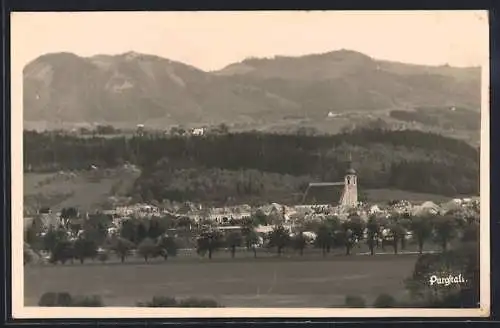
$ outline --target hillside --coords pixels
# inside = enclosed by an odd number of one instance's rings
[[[106,170],[90,171],[81,170],[79,171],[60,171],[56,173],[25,173],[23,178],[24,188],[24,209],[26,214],[31,215],[44,206],[49,207],[55,212],[59,211],[65,207],[76,206],[81,210],[86,211],[90,211],[110,203],[110,197],[120,197],[125,196],[133,185],[135,180],[140,176],[140,172],[130,167],[124,166]]]
[[[330,136],[285,135],[258,133],[245,133],[218,135],[196,138],[155,135],[140,137],[92,138],[24,132],[24,167],[33,173],[53,172],[61,170],[80,171],[96,166],[102,169],[117,167],[129,162],[141,168],[141,174],[135,182],[130,195],[139,201],[165,200],[210,202],[215,204],[280,202],[293,203],[298,202],[310,181],[341,181],[347,168],[346,160],[350,153],[358,174],[361,191],[371,189],[396,189],[455,197],[461,195],[476,195],[479,191],[479,153],[476,149],[461,141],[418,131],[387,131],[375,129],[357,131]]]
[[[42,56],[27,65],[24,70],[24,117],[26,122],[103,122],[132,125],[143,123],[153,127],[164,127],[174,124],[216,124],[223,122],[257,126],[263,123],[278,122],[291,117],[316,121],[324,120],[328,112],[372,112],[394,110],[405,110],[421,107],[447,107],[454,106],[478,112],[480,101],[480,68],[429,67],[376,60],[357,52],[342,50],[327,53],[295,57],[276,57],[269,59],[248,59],[215,72],[205,72],[194,67],[155,56],[133,53],[112,56],[102,55],[86,58],[67,53],[55,53]]]

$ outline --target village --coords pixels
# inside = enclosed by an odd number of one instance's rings
[[[479,197],[474,198],[456,198],[444,203],[437,204],[431,201],[413,202],[402,200],[393,201],[386,204],[374,204],[358,202],[353,206],[326,204],[297,205],[293,206],[273,203],[257,207],[244,204],[236,206],[220,207],[209,207],[189,202],[164,204],[160,206],[142,203],[118,206],[113,209],[105,210],[94,213],[79,213],[75,207],[54,213],[48,208],[34,217],[24,219],[25,232],[36,224],[41,238],[49,231],[63,229],[70,240],[76,240],[85,234],[86,221],[93,217],[104,218],[107,236],[111,238],[123,235],[122,229],[127,221],[149,222],[156,219],[160,221],[166,219],[170,224],[164,235],[177,238],[179,231],[191,231],[194,238],[199,237],[203,231],[216,231],[224,235],[235,232],[242,235],[248,222],[260,218],[253,228],[257,236],[253,247],[264,247],[266,238],[278,227],[282,227],[292,238],[300,232],[306,239],[308,244],[314,244],[318,232],[313,227],[335,217],[342,223],[354,216],[359,218],[366,224],[372,218],[387,220],[398,217],[416,217],[429,218],[449,215],[466,220],[472,218],[479,220]],[[390,227],[382,227],[378,238],[382,240],[391,239]],[[412,239],[412,232],[409,228],[405,233],[404,239]],[[50,254],[42,251],[46,260],[50,258]],[[366,228],[363,235],[366,238],[368,232]],[[105,252],[103,248],[99,247],[98,252]]]
[[[442,204],[436,204],[431,201],[426,201],[420,204],[413,204],[408,201],[403,200],[390,204],[362,204],[348,212],[339,206],[325,205],[302,205],[290,206],[274,203],[255,208],[244,204],[240,206],[207,208],[193,203],[175,204],[168,208],[161,208],[153,205],[140,203],[127,206],[121,206],[111,210],[105,210],[101,213],[112,217],[112,225],[109,229],[110,232],[117,232],[123,222],[132,218],[147,220],[151,218],[158,218],[169,216],[175,219],[187,218],[195,225],[208,225],[216,229],[226,230],[242,228],[238,223],[253,216],[257,213],[262,213],[269,218],[269,222],[281,222],[291,233],[296,225],[307,222],[322,221],[329,216],[335,216],[342,221],[354,214],[367,221],[370,216],[384,217],[388,218],[394,214],[415,216],[434,215],[444,215],[452,212],[465,217],[477,215],[479,207],[479,198],[458,198]],[[55,228],[64,223],[60,212],[54,213],[48,211],[37,216],[42,223],[44,229]],[[265,233],[273,230],[274,224],[259,225],[256,229],[258,233]],[[35,218],[25,218],[25,230],[29,227]],[[85,213],[87,218],[90,213]]]

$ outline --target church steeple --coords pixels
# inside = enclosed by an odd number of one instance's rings
[[[356,173],[356,172],[353,167],[352,164],[352,156],[351,152],[349,152],[348,163],[348,168],[346,172],[347,175],[355,175]]]
[[[345,207],[354,207],[358,204],[357,183],[357,179],[356,172],[352,166],[352,157],[350,152],[349,154],[349,164],[346,173],[344,181],[344,192],[341,200],[341,204]]]

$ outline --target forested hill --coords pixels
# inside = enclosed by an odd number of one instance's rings
[[[358,129],[352,132],[330,136],[281,135],[256,133],[229,134],[192,138],[160,135],[108,138],[95,137],[87,138],[46,133],[24,132],[24,165],[32,171],[74,170],[88,169],[92,164],[100,168],[117,166],[127,162],[138,165],[142,168],[142,175],[136,182],[132,195],[142,200],[162,199],[202,201],[217,203],[274,201],[293,202],[296,195],[303,191],[309,181],[338,181],[342,179],[346,168],[346,160],[350,153],[359,177],[360,189],[391,188],[452,196],[478,194],[479,182],[479,151],[464,142],[437,135],[413,131],[394,131]]]

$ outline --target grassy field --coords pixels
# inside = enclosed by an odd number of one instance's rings
[[[214,299],[225,307],[327,307],[343,305],[346,294],[363,296],[370,304],[380,293],[389,293],[403,301],[407,297],[402,280],[411,275],[417,255],[401,255],[349,256],[306,257],[280,258],[272,257],[255,259],[243,258],[232,259],[216,257],[212,260],[204,259],[170,259],[166,261],[160,260],[148,263],[132,261],[123,264],[117,263],[102,264],[98,263],[38,266],[27,266],[24,271],[25,306],[36,306],[41,295],[49,291],[60,292],[64,291],[77,295],[100,295],[107,306],[135,306],[137,302],[149,300],[154,296],[191,297],[206,297]]]
[[[449,201],[452,198],[444,196],[433,194],[413,192],[395,189],[369,189],[365,190],[369,203],[386,203],[392,200],[405,200],[416,203],[421,203],[427,201],[432,201],[438,204]]]
[[[44,173],[24,173],[24,194],[25,208],[32,208],[36,209],[42,206],[48,206],[57,211],[65,207],[75,206],[84,210],[92,210],[98,207],[110,196],[127,192],[140,173],[125,169],[117,169],[98,173],[90,172],[67,172],[46,174]],[[96,174],[100,175],[92,177]]]

